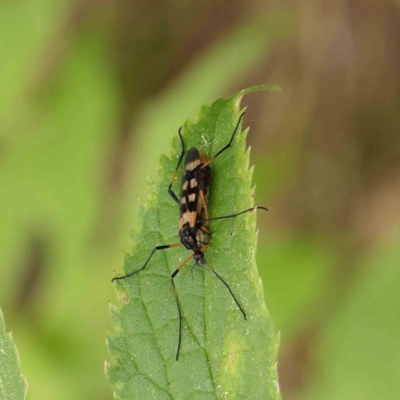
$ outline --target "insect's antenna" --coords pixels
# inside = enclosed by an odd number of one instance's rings
[[[256,206],[245,210],[238,213],[225,216],[208,218],[195,221],[198,223],[202,223],[207,221],[224,219],[233,218],[245,213],[260,209],[267,211],[269,210],[265,207],[261,206]]]
[[[206,264],[214,273],[222,283],[226,286],[237,305],[240,310],[242,313],[245,320],[247,320],[247,316],[239,302],[236,298],[233,292],[229,286],[226,282],[211,265],[205,260],[204,260]]]

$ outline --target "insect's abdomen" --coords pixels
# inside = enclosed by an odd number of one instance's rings
[[[208,198],[208,190],[210,182],[211,174],[211,170],[209,166],[207,164],[207,166],[201,169],[200,170],[200,175],[201,187],[203,191],[205,201],[207,204]],[[204,209],[204,205],[202,211],[199,210],[199,213],[201,213],[201,215],[199,219],[203,219]],[[201,202],[201,198],[199,201]]]
[[[193,172],[201,165],[200,154],[196,147],[192,147],[192,148],[188,150],[186,154],[184,170],[183,179],[182,184],[185,180],[185,176],[187,172]]]
[[[205,206],[202,200],[207,201],[208,190],[210,179],[210,167],[208,166],[201,168],[202,164],[202,157],[197,149],[193,147],[186,153],[185,164],[180,197],[181,226],[188,222],[191,227],[195,226],[196,220],[204,218]],[[203,192],[203,198],[200,193],[200,192],[201,188]]]

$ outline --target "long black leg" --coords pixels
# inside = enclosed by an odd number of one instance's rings
[[[233,218],[245,213],[248,212],[255,210],[260,209],[267,211],[268,211],[268,209],[262,206],[256,206],[251,208],[250,208],[235,214],[225,216],[208,218],[195,221],[197,222],[195,223],[202,223],[206,221],[218,220],[223,219]]]
[[[178,344],[176,356],[176,361],[178,361],[181,344],[182,328],[182,314],[180,305],[176,288],[173,277],[171,277],[171,281],[173,286],[174,294],[176,300],[179,316],[179,323],[178,340]]]
[[[139,272],[140,271],[145,269],[151,258],[155,252],[155,251],[160,250],[168,249],[169,248],[178,247],[182,245],[181,243],[177,243],[175,244],[163,245],[157,246],[153,249],[145,263],[141,268],[128,274],[124,276],[118,277],[114,277],[112,280],[112,282],[116,280],[124,279],[129,277]]]
[[[206,261],[207,266],[211,269],[221,282],[226,286],[230,293],[236,303],[238,307],[242,313],[245,320],[247,320],[247,316],[239,302],[236,298],[233,292],[229,286],[226,282],[211,265],[207,262]]]
[[[173,285],[174,294],[176,301],[178,310],[179,318],[179,323],[178,340],[178,344],[176,356],[176,360],[178,361],[181,344],[182,332],[182,314],[180,305],[176,288],[174,280],[175,277],[184,266],[193,258],[193,254],[190,255],[190,256],[185,259],[173,273],[171,276],[172,285]]]
[[[179,200],[176,194],[173,192],[172,187],[173,184],[176,178],[177,172],[179,168],[181,162],[185,153],[183,139],[181,133],[182,127],[180,127],[178,131],[179,136],[181,141],[182,146],[182,150],[177,166],[175,170],[172,178],[170,183],[168,187],[168,192],[175,202],[179,205]]]
[[[230,140],[228,144],[226,145],[214,155],[214,156],[201,166],[202,169],[206,166],[208,165],[218,156],[231,146],[233,140],[237,131],[241,121],[245,113],[244,111],[240,116],[237,123]]]

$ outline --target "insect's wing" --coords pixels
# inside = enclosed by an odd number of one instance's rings
[[[182,181],[182,185],[180,201],[180,212],[181,220],[180,225],[181,227],[188,222],[190,227],[194,227],[196,224],[199,200],[199,186],[196,178],[200,171],[201,164],[199,151],[195,147],[189,149],[186,155],[184,171]]]

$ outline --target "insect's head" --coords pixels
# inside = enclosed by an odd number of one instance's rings
[[[207,263],[206,262],[204,258],[204,253],[202,251],[199,250],[195,251],[195,252],[193,256],[194,261],[195,259],[196,265],[199,264],[203,265]]]

